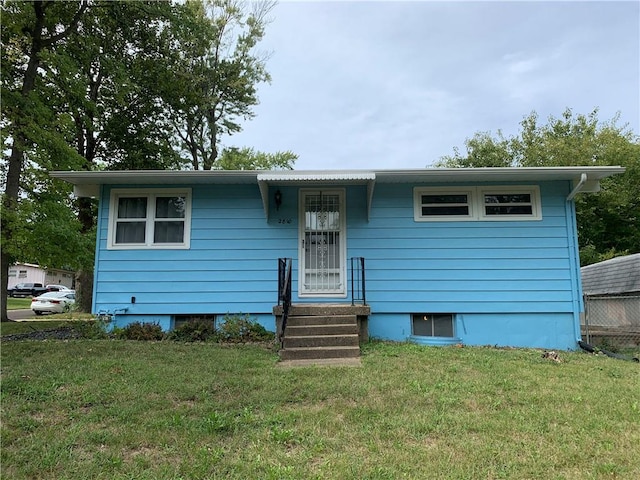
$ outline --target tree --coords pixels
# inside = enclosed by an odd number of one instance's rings
[[[53,50],[75,30],[88,5],[86,1],[74,2],[51,2],[35,1],[31,3],[18,2],[3,4],[3,18],[2,41],[3,46],[2,65],[3,131],[3,142],[10,150],[7,166],[6,181],[2,204],[1,234],[3,247],[0,256],[0,270],[2,278],[0,282],[2,310],[0,321],[8,321],[6,306],[9,267],[15,260],[10,247],[18,224],[20,187],[26,154],[33,145],[41,141],[40,135],[47,137],[46,131],[40,127],[40,121],[48,117],[46,101],[38,93],[39,70],[42,65],[42,57],[49,50]]]
[[[596,262],[619,255],[640,252],[640,139],[626,126],[618,126],[619,115],[607,122],[599,122],[597,109],[587,115],[574,115],[571,109],[566,109],[560,118],[549,117],[547,124],[540,124],[536,112],[524,117],[519,134],[505,139],[500,131],[495,139],[489,132],[479,133],[465,142],[466,150],[465,156],[454,148],[454,156],[444,156],[437,165],[441,167],[496,167],[513,166],[517,167],[618,165],[626,167],[626,173],[602,180],[602,191],[594,195],[584,195],[576,198],[576,205],[581,261],[582,265]]]
[[[219,154],[221,137],[239,132],[241,128],[240,120],[254,117],[252,109],[258,103],[257,84],[270,81],[270,77],[265,68],[266,57],[255,54],[255,47],[265,34],[267,16],[274,6],[274,2],[243,2],[239,0],[208,0],[203,2],[187,1],[185,5],[190,28],[174,29],[175,40],[181,44],[177,55],[170,56],[173,62],[166,72],[179,80],[180,86],[172,91],[167,97],[176,132],[181,141],[180,150],[189,160],[191,169],[214,170]],[[188,56],[182,54],[189,51]]]
[[[267,154],[248,149],[227,148],[219,162],[221,137],[241,131],[240,120],[253,118],[252,107],[258,103],[256,85],[270,78],[265,69],[266,56],[258,56],[254,49],[263,36],[272,2],[252,3],[230,0],[210,0],[117,2],[84,0],[73,2],[2,2],[2,121],[4,194],[2,200],[2,320],[6,320],[6,290],[9,265],[17,260],[37,262],[49,266],[77,268],[79,301],[87,310],[91,297],[96,205],[91,199],[72,199],[69,187],[47,177],[48,170],[140,169],[291,168],[296,156],[290,152]],[[57,248],[40,248],[43,238],[55,239]]]
[[[216,165],[217,168],[223,170],[279,170],[277,169],[289,170],[293,170],[293,165],[298,156],[294,153],[290,151],[272,153],[268,153],[256,151],[252,148],[246,147],[240,149],[235,147],[224,148],[220,157]]]

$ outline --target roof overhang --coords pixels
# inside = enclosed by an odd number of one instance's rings
[[[152,185],[247,184],[258,184],[266,215],[268,212],[269,186],[288,185],[308,186],[321,185],[367,185],[367,207],[369,212],[375,183],[402,183],[447,184],[473,182],[532,182],[565,180],[571,181],[573,190],[566,199],[570,201],[579,193],[599,191],[599,182],[604,178],[625,172],[625,168],[617,166],[579,166],[571,167],[436,168],[392,170],[360,170],[308,171],[300,170],[254,171],[247,170],[239,171],[218,170],[206,171],[137,170],[121,171],[58,171],[50,172],[50,176],[66,181],[74,185],[74,195],[80,196],[98,197],[101,185]]]

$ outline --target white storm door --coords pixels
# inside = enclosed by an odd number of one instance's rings
[[[344,203],[344,190],[301,190],[300,249],[300,296],[346,296],[346,264],[345,260],[346,251]]]

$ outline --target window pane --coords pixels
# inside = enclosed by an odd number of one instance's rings
[[[413,335],[420,336],[432,336],[432,323],[428,315],[413,315]]]
[[[118,222],[116,225],[116,235],[115,244],[134,244],[138,243],[143,244],[145,243],[145,232],[146,222]]]
[[[460,215],[465,216],[469,214],[469,206],[441,206],[443,207],[429,206],[430,207],[422,206],[422,216],[441,216]]]
[[[156,218],[185,218],[186,199],[185,197],[156,197]]]
[[[155,221],[154,238],[154,243],[183,243],[184,235],[184,222],[178,221]]]
[[[431,195],[422,195],[422,204],[441,204],[464,203],[468,203],[468,199],[466,194],[451,194],[435,195],[429,194]]]
[[[533,213],[531,205],[520,205],[508,206],[485,206],[486,215],[532,215]]]
[[[451,315],[447,314],[447,315],[432,315],[433,323],[433,335],[439,337],[453,337],[453,324]]]
[[[531,203],[531,195],[525,193],[521,194],[484,194],[485,204],[490,204],[499,203],[503,204],[514,203]]]
[[[126,197],[118,199],[118,218],[146,218],[147,206],[147,197],[140,197],[132,198]]]

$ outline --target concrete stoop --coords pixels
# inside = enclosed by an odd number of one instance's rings
[[[314,315],[312,311],[307,308],[299,314],[289,316],[283,339],[283,346],[280,352],[282,366],[334,365],[343,364],[359,364],[360,358],[359,335],[359,328],[356,315],[328,314],[324,312]]]

